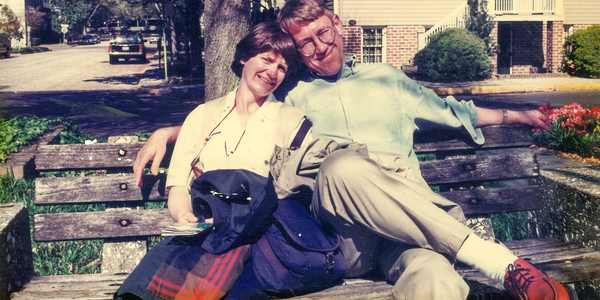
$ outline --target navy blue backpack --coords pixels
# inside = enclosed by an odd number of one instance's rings
[[[272,295],[289,296],[310,293],[334,286],[343,278],[346,268],[344,260],[339,248],[340,240],[337,234],[320,226],[304,206],[293,200],[279,200],[278,206],[273,215],[273,223],[259,241],[252,245],[251,252],[255,276],[263,289]]]

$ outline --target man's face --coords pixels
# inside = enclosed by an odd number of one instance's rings
[[[330,76],[338,73],[346,59],[343,52],[342,25],[337,14],[332,21],[328,16],[324,15],[309,23],[289,27],[290,34],[298,47],[306,43],[314,42],[315,48],[315,53],[309,56],[302,55],[303,61],[309,69],[322,75]],[[332,43],[325,43],[319,39],[320,35],[329,28],[333,28],[335,32],[335,38]]]

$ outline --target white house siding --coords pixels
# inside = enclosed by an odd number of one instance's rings
[[[445,17],[448,13],[452,11],[465,0],[362,0],[339,0],[339,13],[342,19],[343,24],[348,25],[349,20],[355,20],[357,26],[403,25],[419,25],[432,26]]]
[[[600,24],[600,0],[564,0],[564,10],[565,16],[564,23],[565,25],[584,24]]]

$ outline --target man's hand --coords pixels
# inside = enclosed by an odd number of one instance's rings
[[[514,112],[518,115],[515,117],[521,118],[515,123],[522,123],[527,125],[532,126],[532,132],[539,132],[543,130],[551,131],[552,129],[551,120],[547,116],[547,115],[538,110],[529,110],[531,111],[526,111]],[[509,115],[510,117],[510,112]]]
[[[139,187],[143,187],[142,177],[144,169],[149,161],[153,161],[150,170],[153,175],[158,175],[160,164],[164,157],[166,152],[166,148],[167,144],[173,144],[176,140],[182,126],[177,126],[175,127],[169,127],[161,128],[154,132],[137,154],[133,167],[134,175],[136,183]]]
[[[538,110],[518,111],[508,110],[508,115],[507,124],[514,124],[518,123],[531,126],[533,132],[538,132],[543,130],[552,131],[551,121],[545,114]],[[480,127],[492,125],[499,125],[503,123],[504,116],[503,115],[503,111],[499,109],[488,109],[477,107],[478,116],[477,123],[477,127]]]

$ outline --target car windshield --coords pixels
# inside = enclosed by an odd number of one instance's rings
[[[113,38],[113,42],[114,41],[118,43],[140,43],[141,41],[140,37],[137,35],[118,35]]]

